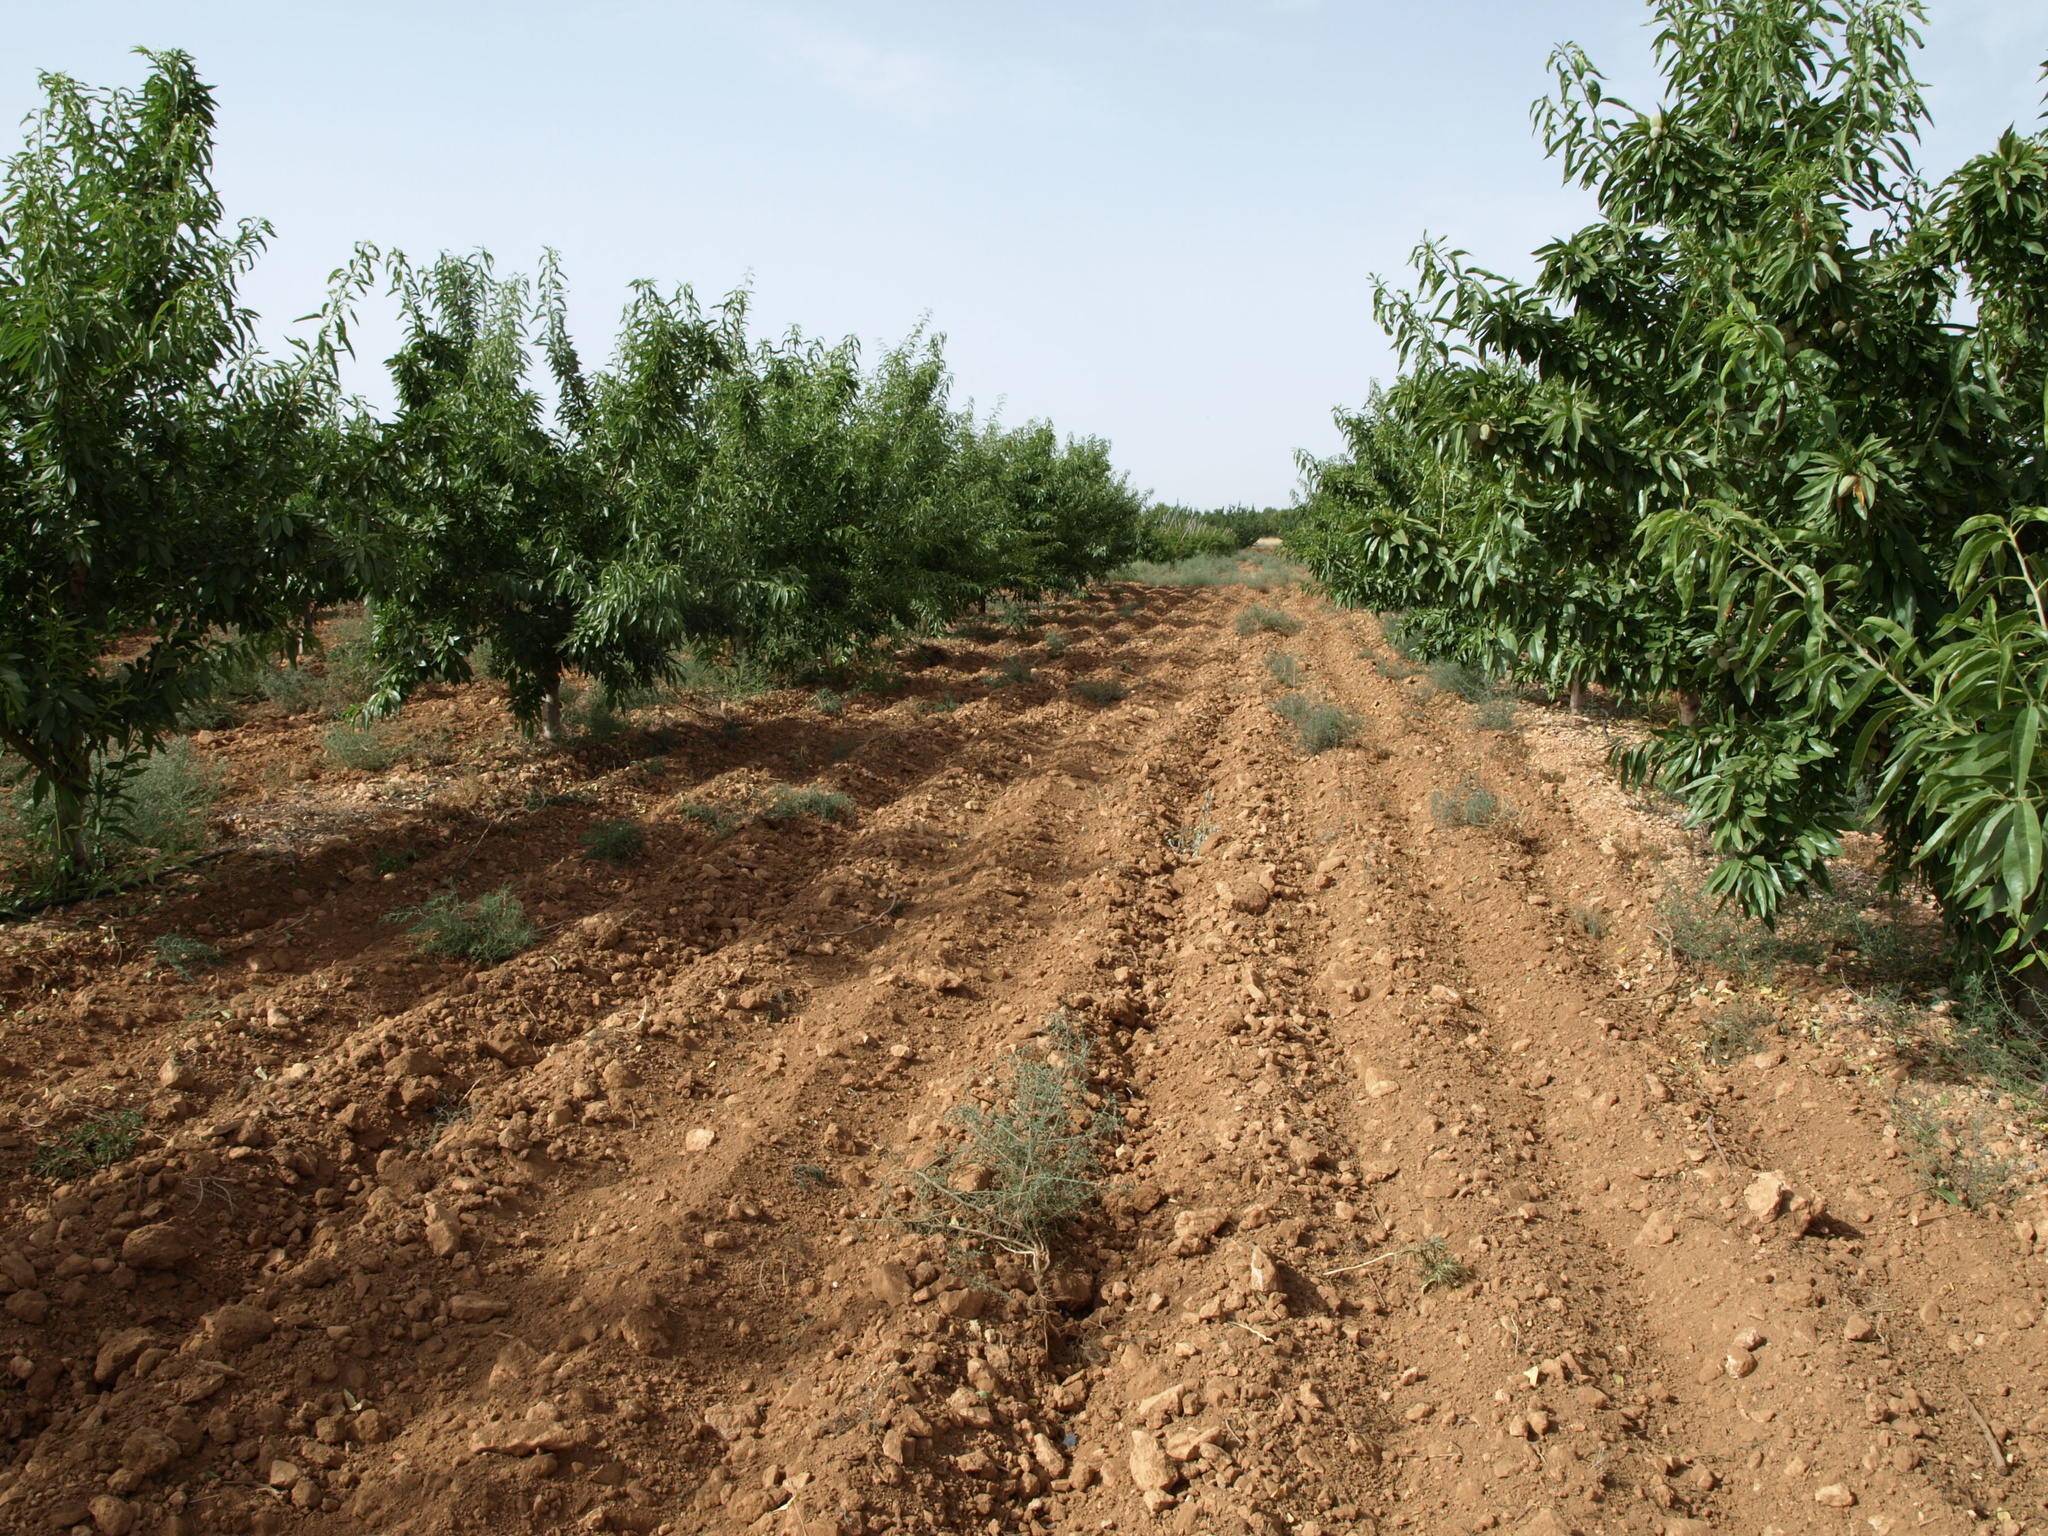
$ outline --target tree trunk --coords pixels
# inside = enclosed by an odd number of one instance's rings
[[[71,743],[52,752],[49,767],[55,853],[60,865],[67,866],[73,875],[81,878],[91,867],[91,850],[86,829],[87,809],[92,791],[91,752],[81,744]]]
[[[83,799],[69,802],[59,798],[54,805],[56,853],[60,863],[68,864],[73,872],[81,875],[91,866],[90,849],[86,835]]]
[[[16,732],[0,726],[0,739],[33,767],[49,789],[52,818],[53,854],[60,868],[82,875],[91,865],[91,850],[86,831],[86,810],[92,790],[91,751],[76,744],[43,749]]]
[[[1569,706],[1571,714],[1580,715],[1586,713],[1590,703],[1590,691],[1589,686],[1583,677],[1575,675],[1571,680],[1569,687]]]
[[[1676,697],[1679,725],[1689,728],[1696,725],[1702,700],[1700,695],[1683,690],[1678,690]]]
[[[541,734],[543,739],[551,743],[560,742],[563,738],[562,709],[559,680],[550,686],[542,701],[540,719]]]

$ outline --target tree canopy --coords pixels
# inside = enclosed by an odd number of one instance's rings
[[[1438,241],[1418,248],[1414,288],[1379,287],[1378,312],[1398,345],[1403,375],[1359,414],[1340,413],[1351,451],[1310,469],[1310,562],[1340,598],[1408,612],[1429,645],[1510,678],[1601,683],[1628,695],[1678,694],[1679,721],[1622,766],[1681,795],[1721,857],[1709,888],[1766,917],[1826,874],[1845,829],[1869,823],[1886,836],[1897,874],[1923,872],[1966,945],[2023,964],[2039,935],[2042,775],[2033,753],[2047,631],[2036,595],[2041,545],[2048,140],[2016,130],[1930,191],[1911,158],[1927,110],[1911,67],[1921,10],[1907,0],[1661,0],[1653,7],[1663,100],[1643,109],[1614,98],[1581,49],[1554,54],[1555,91],[1533,113],[1548,153],[1599,201],[1599,220],[1540,249],[1532,283],[1503,279]]]
[[[139,91],[93,91],[60,74],[41,77],[47,102],[32,120],[27,147],[7,161],[0,210],[0,739],[32,776],[35,799],[50,812],[58,860],[84,871],[97,833],[118,828],[118,786],[234,651],[286,644],[319,587],[356,563],[357,512],[335,495],[353,463],[356,430],[339,411],[332,354],[347,339],[340,311],[330,311],[317,339],[281,362],[259,354],[237,284],[262,249],[267,227],[252,220],[229,226],[211,179],[215,102],[184,53],[148,53],[149,73]]]

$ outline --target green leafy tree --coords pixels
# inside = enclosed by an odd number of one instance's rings
[[[707,380],[726,363],[720,324],[700,313],[686,290],[671,300],[641,284],[627,307],[612,369],[587,376],[566,333],[562,279],[550,256],[536,291],[523,277],[497,277],[489,256],[444,256],[421,270],[394,256],[389,265],[406,324],[405,342],[389,363],[400,407],[386,434],[390,465],[385,484],[390,554],[372,589],[372,643],[383,672],[367,712],[389,713],[423,682],[469,680],[472,651],[487,643],[516,719],[551,741],[561,737],[562,679],[576,670],[616,690],[645,685],[663,672],[684,626],[688,592],[675,590],[671,531],[694,503],[695,481],[706,458],[699,412]],[[552,419],[530,377],[537,347],[553,372],[559,403]]]
[[[1664,99],[1642,111],[1616,99],[1576,47],[1554,55],[1558,92],[1535,111],[1548,150],[1599,200],[1600,220],[1541,251],[1533,284],[1505,281],[1432,244],[1420,250],[1416,291],[1380,293],[1406,369],[1345,461],[1315,471],[1320,568],[1380,602],[1432,613],[1437,641],[1509,671],[1601,680],[1635,693],[1678,690],[1682,722],[1624,765],[1682,795],[1722,856],[1710,888],[1765,916],[1825,874],[1871,783],[1897,870],[1923,869],[1968,947],[2022,961],[2039,932],[2039,803],[2030,736],[2042,459],[2043,139],[2012,132],[1929,196],[1908,153],[1926,112],[1910,67],[1920,9],[1904,0],[1663,0],[1654,7]],[[1383,432],[1430,456],[1432,469],[1383,486],[1357,472]]]
[[[1107,444],[1095,439],[1061,439],[1046,422],[1008,431],[952,408],[941,338],[916,334],[865,370],[853,341],[830,346],[794,333],[780,342],[758,345],[712,389],[714,455],[678,566],[694,572],[701,598],[690,614],[694,644],[747,651],[785,674],[850,661],[876,642],[904,633],[930,633],[1000,591],[1029,596],[1077,587],[1128,561],[1137,550],[1142,502],[1110,464]]]
[[[852,340],[831,346],[793,332],[781,342],[753,345],[712,391],[714,453],[688,533],[704,604],[692,617],[693,640],[702,648],[729,646],[786,673],[852,658],[878,638],[939,625],[977,592],[977,533],[946,500],[961,428],[947,401],[950,382],[938,338],[916,335],[864,372]]]
[[[184,53],[148,53],[149,74],[139,91],[95,90],[50,74],[24,150],[8,160],[0,208],[0,739],[33,776],[32,797],[49,813],[60,880],[74,884],[97,863],[97,835],[118,819],[118,789],[224,664],[294,642],[312,597],[356,558],[328,512],[339,464],[361,461],[361,432],[338,413],[332,353],[346,341],[345,310],[330,308],[318,339],[284,362],[263,359],[252,341],[254,317],[237,299],[238,281],[261,252],[268,227],[253,220],[229,227],[211,180],[215,102]]]
[[[1033,597],[1052,591],[1075,591],[1143,554],[1145,502],[1111,463],[1109,443],[1092,437],[1062,439],[1050,422],[1036,421],[1007,431],[992,422],[963,442],[957,476],[960,489],[956,504],[984,509],[972,521],[986,530],[991,563],[982,578],[986,591],[1005,590]]]

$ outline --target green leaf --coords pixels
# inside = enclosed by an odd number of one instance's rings
[[[2007,837],[2001,871],[2008,898],[2008,909],[2015,913],[2023,911],[2039,880],[2042,860],[2040,817],[2031,801],[2016,801],[2014,823]]]

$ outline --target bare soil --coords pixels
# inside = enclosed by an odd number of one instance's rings
[[[1686,850],[1674,822],[1614,787],[1603,727],[1525,708],[1520,731],[1475,730],[1469,705],[1373,667],[1374,628],[1303,595],[1120,587],[1056,615],[1069,647],[952,641],[919,654],[905,698],[854,697],[835,718],[794,692],[723,708],[655,707],[612,742],[547,752],[519,741],[491,687],[437,691],[407,711],[425,760],[375,776],[325,766],[322,719],[264,711],[201,742],[230,772],[223,856],[152,889],[6,930],[0,1190],[0,1529],[163,1532],[898,1531],[1536,1532],[2017,1531],[2043,1518],[2048,1427],[2030,1128],[1992,1126],[2015,1181],[1978,1211],[1930,1195],[1897,1131],[1901,1096],[1995,1098],[1915,1078],[1832,974],[1788,973],[1740,998],[1762,1024],[1728,1060],[1701,1052],[1730,984],[1674,962],[1655,915]],[[1096,1094],[1127,1106],[1100,1205],[1065,1235],[1053,1275],[965,1281],[944,1246],[893,1223],[889,1169],[924,1159],[997,1062],[1062,1008],[1095,1039]],[[533,947],[494,967],[420,960],[389,915],[453,883],[467,897],[510,883],[542,928]],[[1271,650],[1298,657],[1303,687],[1364,721],[1356,743],[1308,756],[1272,707]],[[58,1184],[30,1164],[84,1124],[126,1108],[147,1117],[132,1156]],[[757,814],[768,785],[819,785],[852,801],[843,823]],[[648,827],[646,855],[622,866],[583,855],[591,826],[630,816]],[[226,959],[183,976],[149,947],[167,932],[208,940]],[[1240,638],[1232,621],[1251,600],[1287,609],[1301,633]],[[1490,824],[1462,827],[1433,807],[1481,787],[1497,797]],[[975,680],[1019,654],[1037,675],[996,689]],[[1129,694],[1090,703],[1065,683],[1121,679]]]

